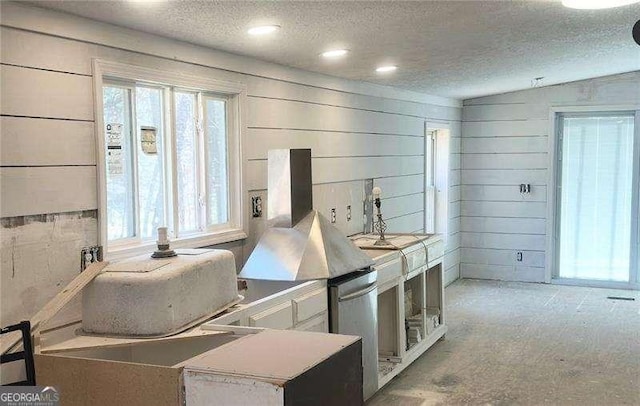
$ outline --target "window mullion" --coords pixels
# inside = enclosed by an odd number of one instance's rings
[[[196,142],[197,150],[197,166],[198,208],[199,229],[203,232],[207,227],[207,205],[206,166],[207,158],[206,154],[205,129],[205,121],[203,95],[199,91],[197,94],[197,111],[196,118],[197,138]]]
[[[179,200],[178,196],[177,165],[177,143],[176,136],[177,132],[176,123],[175,94],[175,88],[172,87],[168,89],[170,100],[169,99],[168,113],[171,124],[170,128],[172,132],[170,139],[171,151],[169,159],[170,159],[170,167],[171,169],[169,174],[171,186],[171,218],[174,238],[178,238],[180,236],[179,223],[179,213],[178,204]]]
[[[132,166],[134,193],[134,219],[135,237],[137,240],[141,240],[140,201],[138,172],[138,150],[137,152],[138,141],[136,99],[136,86],[130,86],[130,114],[131,130],[130,128],[131,140]]]

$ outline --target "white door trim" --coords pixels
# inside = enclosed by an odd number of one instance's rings
[[[608,282],[562,279],[555,278],[557,271],[557,248],[558,224],[556,220],[559,213],[557,206],[558,177],[559,169],[557,164],[558,140],[559,132],[557,116],[561,113],[598,112],[619,111],[636,111],[634,137],[636,157],[640,157],[640,105],[591,105],[589,106],[551,106],[549,113],[548,164],[547,199],[546,244],[545,273],[545,283],[551,283],[603,287],[610,287],[636,289],[640,288],[640,284],[637,278],[638,258],[631,266],[631,276],[635,278],[635,282],[627,283]],[[639,223],[637,216],[632,218],[636,225],[632,224],[632,234],[635,228],[635,243],[638,248]],[[633,196],[635,196],[635,204],[638,202],[639,189],[638,185],[634,184]],[[638,159],[636,159],[634,171],[638,172]],[[638,206],[634,209],[638,212]]]

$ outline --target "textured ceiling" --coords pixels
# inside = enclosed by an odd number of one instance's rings
[[[59,10],[118,25],[315,72],[398,87],[439,96],[466,98],[528,88],[533,78],[543,76],[545,85],[565,82],[629,71],[640,70],[640,46],[634,43],[631,34],[632,26],[640,17],[640,4],[605,10],[577,10],[564,8],[558,1],[436,1],[402,2],[398,1],[364,2],[236,1],[216,2],[171,0],[162,2],[86,1],[38,1],[35,5]],[[276,34],[258,38],[247,35],[247,28],[262,24],[277,24],[283,28]],[[347,48],[352,52],[344,59],[327,61],[319,58],[318,53],[331,48]],[[374,68],[381,64],[397,64],[398,71],[383,76],[375,73]]]

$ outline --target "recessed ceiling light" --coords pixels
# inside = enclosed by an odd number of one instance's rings
[[[345,49],[336,49],[338,50],[333,50],[327,51],[322,53],[321,56],[327,58],[335,58],[340,57],[346,55],[349,51]]]
[[[566,7],[578,9],[599,9],[612,8],[631,4],[639,2],[640,0],[562,0],[562,4]]]
[[[272,33],[280,29],[280,26],[276,25],[266,25],[264,26],[259,26],[253,27],[248,30],[248,34],[253,35],[264,35]]]
[[[387,66],[381,66],[377,68],[376,67],[376,72],[381,73],[385,73],[395,71],[397,68],[397,66],[391,65]]]

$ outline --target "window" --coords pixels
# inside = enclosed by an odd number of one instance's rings
[[[426,233],[435,233],[442,234],[445,244],[448,240],[449,220],[448,215],[449,197],[449,183],[450,131],[446,124],[432,123],[426,123],[425,142],[425,225],[424,229]]]
[[[104,158],[101,163],[101,241],[110,257],[149,251],[155,243],[157,227],[167,226],[175,246],[203,246],[244,238],[240,193],[239,121],[240,117],[240,99],[243,94],[243,87],[239,85],[185,77],[138,68],[108,63],[99,63],[101,77],[96,86],[102,97],[97,101],[102,110],[100,140]]]

